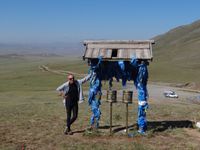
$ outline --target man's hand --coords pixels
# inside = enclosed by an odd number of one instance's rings
[[[63,93],[65,92],[59,92],[58,96],[62,96],[65,100],[68,96]]]
[[[58,96],[63,96],[64,93],[63,92],[59,92]]]

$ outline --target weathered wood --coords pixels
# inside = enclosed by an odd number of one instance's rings
[[[128,48],[127,50],[123,49],[119,49],[118,52],[118,58],[129,58],[128,55]]]
[[[105,43],[100,44],[102,43],[95,44],[91,43],[91,45],[89,42],[88,47],[89,48],[93,48],[97,49],[95,48],[104,49],[131,49],[138,48],[136,49],[142,48],[140,49],[146,48],[150,48],[149,45],[149,43],[140,43],[132,44],[126,43],[128,44],[123,43],[123,44],[114,43],[108,44],[110,43],[106,44],[108,43],[103,44]]]
[[[92,57],[95,58],[97,58],[99,55],[99,51],[101,50],[97,49],[93,49],[92,53]]]
[[[110,40],[107,41],[105,40],[101,41],[84,41],[84,43],[86,47],[84,58],[88,59],[91,58],[97,58],[101,55],[104,60],[117,60],[121,59],[125,60],[129,60],[133,57],[135,57],[139,59],[143,59],[152,60],[153,57],[152,52],[152,44],[155,42],[151,40],[138,41],[128,40],[118,40],[120,41]]]
[[[91,43],[90,44],[92,43],[95,44],[101,43],[102,44],[108,43],[113,44],[123,44],[136,43],[134,44],[139,43],[149,43],[154,44],[154,40],[85,40],[84,43],[85,44]]]

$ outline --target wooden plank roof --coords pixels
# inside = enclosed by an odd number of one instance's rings
[[[143,59],[152,60],[153,57],[152,52],[152,44],[154,44],[154,41],[152,40],[86,40],[88,41],[84,41],[84,43],[85,47],[86,47],[84,56],[83,57],[87,59],[97,58],[100,56],[105,60],[129,60],[133,57],[140,59]]]

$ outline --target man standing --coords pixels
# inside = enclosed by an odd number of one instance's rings
[[[83,101],[84,100],[82,88],[82,84],[89,80],[91,75],[91,74],[88,75],[84,78],[79,80],[75,80],[74,75],[71,74],[67,76],[68,80],[68,81],[63,84],[56,89],[58,92],[59,90],[59,95],[64,97],[65,99],[65,105],[66,109],[67,117],[66,121],[67,125],[64,131],[65,135],[66,134],[72,135],[71,128],[70,128],[73,122],[77,119],[78,115],[78,100],[79,102],[79,103]],[[73,116],[71,119],[71,114],[73,111]]]

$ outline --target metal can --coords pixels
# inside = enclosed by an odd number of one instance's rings
[[[115,90],[107,90],[107,101],[110,102],[114,103],[117,102],[117,91]]]
[[[122,100],[123,103],[132,103],[133,91],[123,91],[123,95]]]

